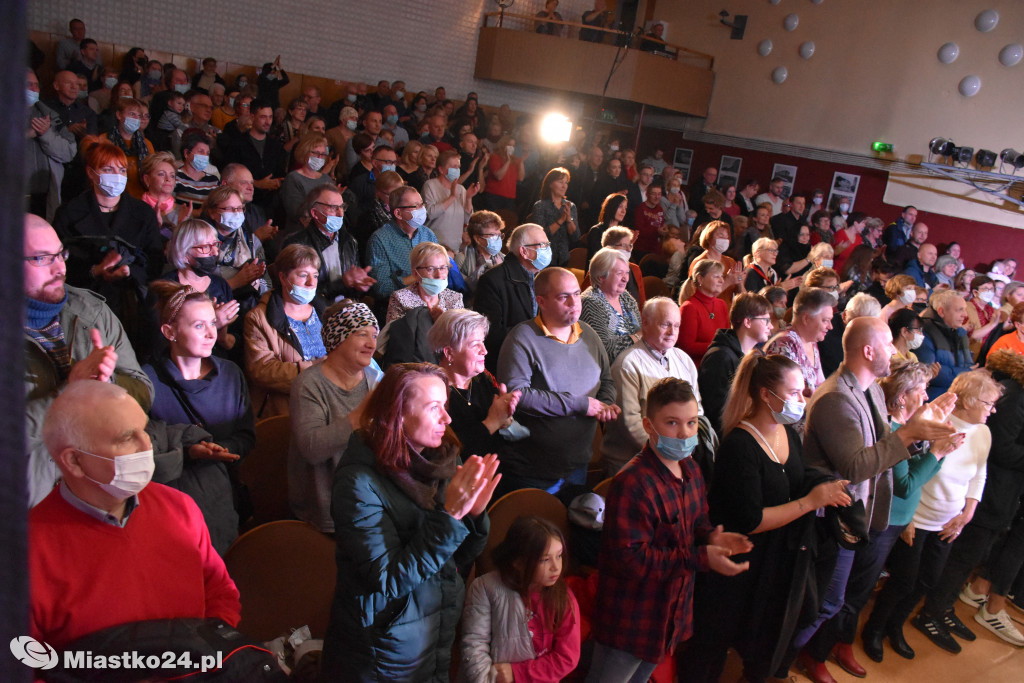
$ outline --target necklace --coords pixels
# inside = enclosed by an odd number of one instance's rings
[[[715,313],[705,305],[703,301],[701,301],[699,297],[695,295],[691,298],[699,302],[701,306],[708,313],[710,321],[715,319]]]
[[[452,389],[470,406],[472,405],[471,396],[471,391],[472,383],[475,378],[471,378],[463,395],[462,391],[454,384],[451,385]]]
[[[774,450],[760,431],[751,423],[748,421],[744,420],[740,423],[752,431],[754,435],[762,441],[767,449],[769,457],[776,463],[783,467],[785,467],[776,455]],[[778,447],[779,431],[777,428],[774,441],[776,448]]]

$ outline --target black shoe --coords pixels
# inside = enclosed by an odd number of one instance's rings
[[[870,659],[881,664],[884,655],[883,646],[884,633],[882,631],[870,629],[866,625],[861,634],[864,651]]]
[[[902,626],[889,629],[887,634],[891,646],[896,653],[902,657],[908,659],[913,659],[915,656],[915,652],[906,641],[903,633]]]
[[[962,648],[956,640],[950,634],[941,620],[935,619],[921,612],[912,621],[913,625],[928,637],[934,644],[943,649],[954,654],[960,653]]]
[[[943,624],[950,633],[966,641],[972,641],[976,640],[976,635],[957,617],[952,610],[943,615]]]

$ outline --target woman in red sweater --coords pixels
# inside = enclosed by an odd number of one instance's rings
[[[727,303],[718,297],[725,285],[724,268],[720,261],[705,259],[695,263],[691,277],[696,287],[694,294],[680,306],[681,324],[677,346],[683,350],[699,365],[717,330],[729,327],[729,319]]]

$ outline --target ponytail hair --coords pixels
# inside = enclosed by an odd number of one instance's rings
[[[736,427],[741,421],[751,416],[755,412],[760,390],[765,388],[773,392],[780,385],[784,372],[795,369],[799,370],[800,366],[789,358],[778,354],[766,355],[754,348],[744,356],[735,374],[722,415],[722,438]]]

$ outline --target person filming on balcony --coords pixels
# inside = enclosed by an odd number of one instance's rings
[[[566,37],[568,30],[568,26],[561,24],[557,24],[550,20],[561,22],[564,18],[557,12],[558,0],[547,0],[545,3],[545,9],[539,12],[535,15],[537,19],[549,20],[537,23],[536,33],[546,34],[558,37]]]

